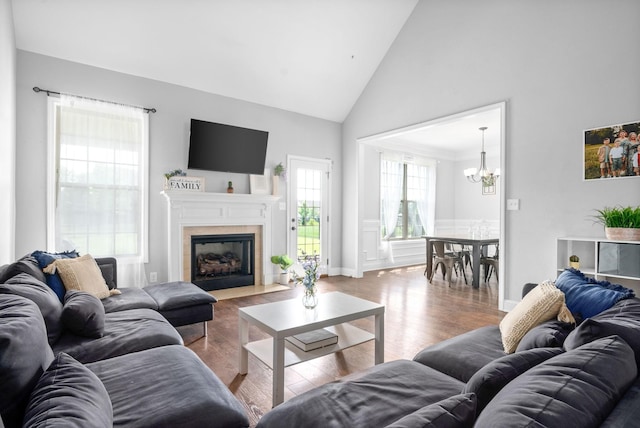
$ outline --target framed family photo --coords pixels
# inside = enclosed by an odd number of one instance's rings
[[[640,159],[639,141],[640,129],[640,120],[635,122],[591,129],[584,131],[584,180],[623,178],[635,177],[640,179],[640,171],[639,167]]]

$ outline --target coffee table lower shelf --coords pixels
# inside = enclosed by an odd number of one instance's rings
[[[321,348],[309,351],[305,351],[286,341],[285,342],[284,366],[288,367],[306,361],[326,355],[375,339],[375,335],[347,323],[337,325],[324,328],[338,335],[338,343]],[[247,351],[256,357],[270,368],[273,369],[273,338],[269,338],[248,343],[244,347]]]

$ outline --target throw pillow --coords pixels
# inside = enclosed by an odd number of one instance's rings
[[[109,290],[103,277],[101,271],[96,262],[91,255],[87,254],[80,257],[72,259],[58,259],[53,261],[44,271],[51,274],[59,273],[66,290],[76,290],[85,291],[94,295],[98,298],[102,299],[114,294],[120,294],[119,289]]]
[[[61,319],[62,309],[62,305],[54,291],[46,284],[28,274],[22,273],[7,280],[5,284],[0,285],[0,294],[11,294],[25,297],[36,303],[40,310],[46,326],[49,344],[55,343],[60,336],[62,328]]]
[[[52,253],[38,250],[33,252],[31,255],[37,260],[39,267],[43,270],[53,262],[58,259],[75,258],[80,255],[75,251]],[[45,271],[46,282],[55,292],[61,302],[64,300],[65,288],[60,277],[56,274],[47,274]]]
[[[587,277],[580,271],[573,269],[566,269],[555,279],[555,284],[560,290],[564,292],[567,306],[572,313],[578,314],[584,319],[591,317],[609,308],[619,301],[623,299],[634,297],[634,291],[617,284],[612,284],[607,281],[598,281],[593,278]]]
[[[564,302],[564,294],[549,281],[545,281],[534,288],[504,317],[499,326],[500,328],[504,349],[506,353],[511,353],[515,351],[520,341],[530,329],[544,322],[557,317],[558,320],[566,322],[575,323],[575,321],[568,310]]]
[[[105,317],[105,311],[104,307],[99,299],[93,295],[86,292],[75,290],[69,290],[65,296],[65,302],[62,311],[61,319],[65,328],[77,335],[92,338],[99,338],[104,335]]]
[[[574,324],[554,320],[550,320],[534,327],[526,333],[517,346],[516,352],[519,352],[530,349],[552,347],[561,347],[569,333],[576,328]]]
[[[30,397],[26,411],[23,427],[57,426],[91,428],[113,427],[113,413],[112,404],[105,387],[99,379],[93,372],[65,353],[59,353],[47,370],[40,378]]]
[[[21,425],[29,395],[42,374],[54,359],[53,353],[47,342],[46,328],[41,314],[36,304],[30,300],[20,296],[4,294],[0,294],[0,360],[0,414],[5,426],[12,427]]]
[[[472,376],[463,389],[462,393],[475,393],[477,397],[477,413],[479,414],[482,410],[504,386],[517,377],[531,368],[550,358],[560,354],[565,351],[561,348],[538,348],[510,354],[493,361],[482,368]]]
[[[476,409],[476,398],[474,393],[465,393],[448,398],[422,408],[410,414],[387,426],[386,428],[409,428],[438,427],[446,428],[455,426],[461,428],[472,427],[475,419]]]

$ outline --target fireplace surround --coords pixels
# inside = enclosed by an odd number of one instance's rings
[[[169,281],[191,281],[191,242],[192,236],[247,234],[254,234],[254,285],[268,285],[273,283],[273,275],[269,267],[272,242],[272,206],[280,197],[269,195],[229,194],[202,192],[174,191],[168,190],[161,192],[167,203],[167,253],[168,257],[167,270]]]

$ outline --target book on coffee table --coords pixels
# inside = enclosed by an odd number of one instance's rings
[[[338,336],[334,333],[325,329],[320,329],[284,338],[288,341],[304,351],[309,351],[338,343]]]

